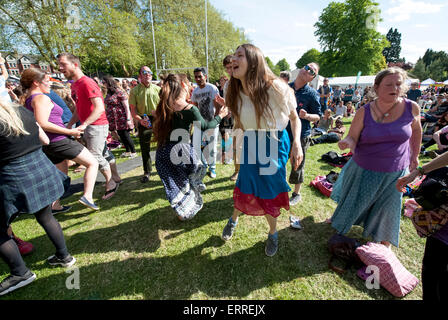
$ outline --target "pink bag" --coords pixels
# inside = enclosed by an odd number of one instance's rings
[[[415,201],[416,200],[412,198],[405,201],[404,206],[404,215],[407,217],[411,218],[415,210],[423,208]]]
[[[385,246],[381,244],[370,242],[357,248],[355,252],[357,253],[362,262],[368,266],[377,266],[379,273],[379,279],[380,285],[393,295],[397,297],[403,297],[413,290],[418,284],[419,280],[406,269],[400,262],[393,252]]]
[[[326,176],[317,176],[315,179],[310,182],[310,186],[312,186],[316,188],[323,194],[328,197],[330,197],[333,187],[333,185],[329,182],[326,180]]]

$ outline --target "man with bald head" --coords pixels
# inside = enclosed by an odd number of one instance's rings
[[[131,113],[138,130],[138,135],[141,149],[143,164],[143,168],[144,174],[140,180],[143,184],[149,181],[152,165],[150,154],[150,146],[152,134],[152,125],[150,128],[144,118],[145,113],[149,118],[152,124],[153,120],[153,113],[155,111],[159,101],[159,95],[160,87],[152,83],[152,72],[149,67],[145,66],[140,68],[139,75],[139,84],[132,89],[129,96],[129,104],[131,109]]]

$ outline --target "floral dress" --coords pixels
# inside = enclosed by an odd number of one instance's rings
[[[131,130],[127,122],[127,117],[126,110],[124,102],[128,99],[127,95],[123,91],[119,91],[111,95],[107,95],[104,100],[106,107],[106,113],[107,119],[109,123],[109,131],[124,130]]]

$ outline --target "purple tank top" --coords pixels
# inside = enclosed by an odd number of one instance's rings
[[[51,111],[49,117],[48,121],[63,128],[66,128],[63,123],[62,119],[63,109],[58,105],[52,101],[52,102],[54,106]],[[63,139],[67,138],[67,136],[62,134],[54,133],[45,131],[50,141],[50,143],[52,143],[63,140]],[[32,108],[31,102],[32,104],[32,100],[36,95],[40,95],[43,93],[38,93],[32,95],[26,99],[25,103],[25,107],[34,113],[33,106]]]
[[[375,122],[371,115],[370,103],[365,106],[364,121],[364,127],[361,133],[352,159],[361,167],[365,169],[380,172],[396,172],[406,169],[410,163],[410,147],[409,140],[412,134],[411,124],[414,119],[412,112],[412,105],[410,100],[405,99],[405,106],[404,111],[401,117],[390,123],[379,123]]]

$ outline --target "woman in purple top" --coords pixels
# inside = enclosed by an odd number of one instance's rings
[[[68,138],[72,136],[79,138],[83,132],[77,128],[71,129],[65,127],[62,120],[63,109],[55,103],[48,97],[44,94],[50,92],[50,85],[49,76],[39,69],[31,68],[24,71],[20,81],[24,90],[27,90],[23,98],[25,107],[34,113],[37,122],[45,132],[50,140],[49,145],[43,147],[43,151],[56,167],[61,171],[66,174],[68,173],[68,165],[66,160],[72,160],[87,167],[84,177],[84,193],[79,202],[88,207],[95,210],[99,209],[93,201],[93,192],[98,170],[98,163],[91,153],[83,146],[76,141]],[[62,207],[58,202],[53,205],[53,213],[68,211],[71,207]]]
[[[431,236],[427,238],[423,260],[422,272],[423,300],[434,302],[448,301],[448,224]],[[415,169],[405,176],[399,179],[396,184],[397,190],[401,192],[405,186],[413,181],[417,176],[421,176],[432,171],[448,165],[448,152],[424,165]],[[448,199],[446,204],[448,206]]]
[[[375,79],[374,88],[377,98],[363,107],[356,113],[347,137],[338,143],[340,150],[350,148],[353,153],[353,157],[344,167],[337,181],[334,186],[331,198],[338,203],[337,207],[331,219],[332,226],[341,234],[348,233],[353,225],[359,225],[364,228],[363,237],[372,237],[374,242],[380,242],[388,247],[392,244],[398,247],[399,239],[402,193],[396,190],[395,185],[397,179],[405,175],[408,169],[413,170],[418,166],[418,158],[422,133],[419,117],[420,113],[418,104],[402,97],[406,91],[405,84],[407,73],[401,68],[392,67],[379,72]]]

